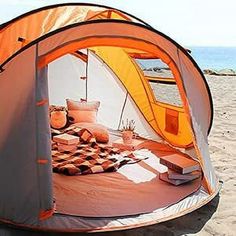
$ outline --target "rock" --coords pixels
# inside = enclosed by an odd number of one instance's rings
[[[217,71],[218,70],[209,69],[205,69],[204,68],[203,73],[209,75],[224,76],[236,76],[236,71],[235,71],[232,69],[224,69]]]
[[[168,67],[164,67],[160,69],[170,71],[170,68]]]
[[[218,72],[220,75],[229,76],[235,76],[236,74],[236,72],[232,69],[223,69]]]
[[[211,75],[219,75],[219,74],[216,70],[208,69],[204,69],[203,72],[204,74]]]
[[[153,67],[153,71],[158,72],[160,72],[162,70],[158,67]]]
[[[144,68],[143,71],[152,71],[152,68]]]

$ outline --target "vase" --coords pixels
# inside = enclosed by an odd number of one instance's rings
[[[133,131],[127,130],[123,131],[122,130],[122,135],[123,143],[126,144],[132,144],[133,136]]]

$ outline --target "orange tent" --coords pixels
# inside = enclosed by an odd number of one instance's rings
[[[0,26],[0,43],[1,47],[0,64],[0,120],[1,124],[0,141],[0,166],[4,169],[0,173],[0,187],[5,190],[0,198],[0,221],[35,229],[58,231],[104,231],[136,227],[155,223],[174,218],[196,209],[210,201],[217,193],[219,189],[218,181],[211,163],[207,142],[207,137],[212,125],[213,113],[211,95],[205,78],[198,66],[186,50],[166,35],[157,31],[138,18],[119,10],[104,6],[89,4],[72,3],[49,6],[24,14]],[[158,206],[144,208],[137,209],[130,203],[121,202],[120,213],[113,209],[103,214],[94,206],[96,212],[86,215],[81,207],[73,214],[68,210],[62,213],[55,211],[53,200],[55,189],[55,182],[61,186],[53,176],[51,165],[51,144],[48,115],[48,102],[61,104],[69,96],[74,99],[85,98],[90,100],[99,99],[102,104],[98,119],[102,123],[113,130],[120,129],[122,119],[136,118],[137,132],[144,138],[150,141],[148,148],[154,153],[161,156],[165,153],[181,153],[199,161],[204,179],[192,188],[186,186],[178,189],[168,186],[166,191],[173,191],[173,198],[164,204],[165,195],[156,201]],[[172,74],[172,78],[155,78],[145,75],[138,64],[137,59],[159,59],[168,66]],[[182,105],[177,105],[161,101],[153,91],[153,83],[161,81],[175,87]],[[129,194],[135,196],[136,186],[131,185],[135,188]],[[87,78],[85,82],[76,78],[80,77]],[[17,193],[18,197],[17,202],[13,197]],[[6,182],[11,186],[5,189]],[[94,178],[94,182],[98,187],[98,183]],[[84,187],[85,194],[89,194]],[[104,182],[108,181],[104,176]],[[105,191],[102,187],[99,191]],[[115,200],[110,206],[115,204]]]

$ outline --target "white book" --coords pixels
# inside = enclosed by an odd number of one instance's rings
[[[68,145],[73,144],[78,144],[79,142],[79,137],[73,135],[67,134],[60,134],[62,135],[57,135],[53,137],[53,141],[59,143]]]
[[[191,180],[189,181],[199,178],[201,176],[201,172],[199,171],[195,171],[185,174],[181,174],[169,169],[168,170],[168,177],[169,179],[180,180]]]
[[[168,176],[168,172],[164,172],[166,173],[160,173],[159,175],[159,179],[166,182],[176,186],[189,182],[191,181],[189,180],[184,180],[176,179],[178,180],[174,179],[169,179]]]

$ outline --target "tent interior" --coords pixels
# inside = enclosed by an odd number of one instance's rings
[[[100,105],[97,112],[96,123],[106,128],[109,134],[108,145],[112,146],[113,142],[121,138],[122,121],[135,120],[135,138],[142,139],[142,148],[133,152],[136,157],[141,157],[140,161],[130,164],[125,164],[113,172],[109,172],[70,176],[58,173],[53,173],[53,194],[56,205],[55,214],[88,217],[118,217],[143,214],[166,209],[195,193],[202,187],[202,178],[178,186],[172,185],[159,179],[159,174],[167,171],[166,167],[160,164],[160,157],[176,154],[186,156],[189,150],[195,155],[192,146],[185,148],[172,145],[154,130],[137,103],[133,98],[129,88],[135,88],[137,79],[145,79],[152,97],[154,96],[156,104],[162,109],[171,110],[177,112],[183,110],[181,99],[171,70],[163,68],[170,74],[169,78],[163,77],[153,77],[148,71],[144,72],[141,67],[143,62],[150,59],[144,57],[145,53],[126,48],[102,46],[83,49],[71,54],[67,54],[48,64],[48,78],[49,100],[50,105],[66,107],[66,99],[78,102],[82,100],[88,102],[99,101]],[[171,129],[165,123],[164,132],[173,136],[176,135],[173,130],[174,122]],[[87,128],[88,124],[72,122],[71,126]],[[152,63],[167,66],[159,59],[152,58]],[[170,121],[164,112],[158,116],[166,122]],[[121,77],[128,81],[128,89]],[[189,143],[188,135],[186,135],[184,143]],[[179,121],[179,130],[183,121]]]

